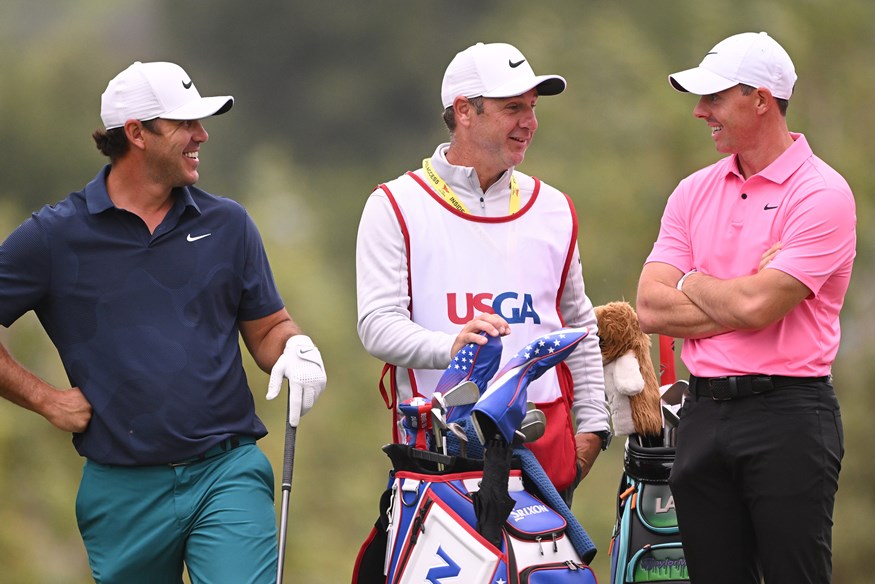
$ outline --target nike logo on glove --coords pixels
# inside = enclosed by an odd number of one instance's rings
[[[186,240],[189,242],[194,242],[204,238],[208,237],[212,234],[210,233],[209,233],[197,236],[193,236],[192,234],[188,234]]]

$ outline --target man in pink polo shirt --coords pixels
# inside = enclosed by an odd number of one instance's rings
[[[789,583],[825,583],[831,580],[831,539],[832,515],[843,450],[842,419],[830,376],[840,339],[839,314],[849,282],[855,253],[855,202],[846,180],[813,153],[804,135],[789,132],[785,114],[797,77],[790,56],[764,32],[738,34],[725,39],[708,52],[698,67],[668,76],[673,88],[701,96],[692,114],[707,123],[717,150],[729,156],[683,179],[667,201],[658,238],[644,266],[638,288],[637,309],[643,331],[683,338],[682,359],[691,373],[689,398],[680,413],[676,459],[670,480],[691,580],[705,584]]]

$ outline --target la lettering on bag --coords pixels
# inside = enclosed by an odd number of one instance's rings
[[[624,470],[618,492],[617,517],[610,548],[611,584],[680,584],[689,582],[688,571],[680,538],[674,503],[668,482],[669,476],[675,457],[675,447],[651,446],[648,441],[635,434],[629,436],[625,447]]]

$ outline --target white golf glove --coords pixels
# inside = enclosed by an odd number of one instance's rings
[[[307,335],[294,335],[286,343],[284,351],[272,368],[266,399],[271,400],[279,395],[285,378],[289,379],[289,424],[293,427],[297,427],[301,417],[311,409],[326,385],[326,375],[324,365],[319,351]]]

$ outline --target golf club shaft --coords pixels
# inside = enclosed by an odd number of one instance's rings
[[[277,576],[276,584],[282,584],[283,580],[284,562],[288,516],[289,497],[291,489],[297,427],[293,427],[287,419],[285,436],[284,459],[282,481],[281,487],[282,491],[282,501],[280,527],[278,553]]]

